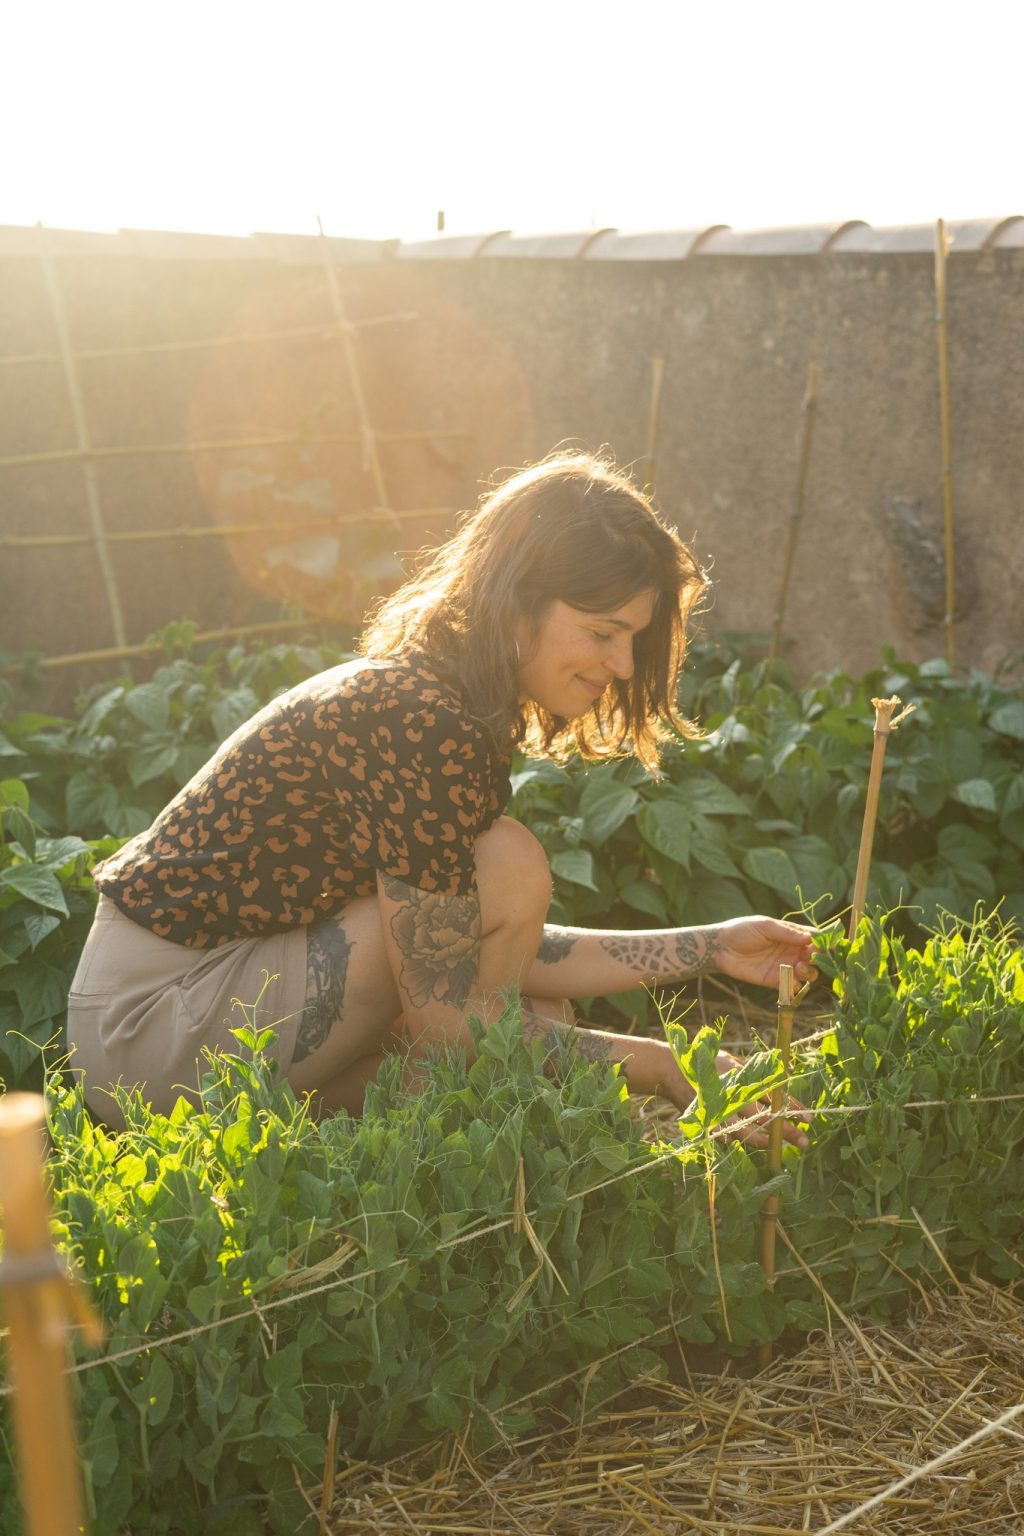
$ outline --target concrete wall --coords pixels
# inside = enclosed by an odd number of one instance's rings
[[[398,558],[444,535],[455,509],[472,505],[490,472],[541,456],[563,441],[610,449],[620,461],[643,466],[652,357],[666,360],[656,449],[659,504],[711,569],[714,586],[707,631],[770,629],[797,469],[802,400],[809,361],[821,368],[815,439],[786,626],[797,668],[870,666],[885,643],[918,660],[943,650],[942,484],[931,231],[867,232],[854,228],[840,240],[769,236],[564,237],[562,243],[495,239],[418,247],[332,242],[349,319],[403,316],[358,329],[356,343],[369,416],[378,433],[426,433],[414,441],[377,441],[389,506],[421,515],[291,533],[278,525],[311,517],[355,518],[379,499],[364,446],[317,441],[359,431],[359,416],[315,241],[204,241],[202,237],[52,236],[48,242],[76,352],[323,327],[317,336],[78,361],[90,443],[95,447],[191,444],[191,452],[94,461],[102,515],[110,532],[255,523],[271,525],[263,534],[111,546],[129,639],[137,642],[167,620],[191,616],[204,628],[273,619],[290,599],[325,617],[351,618],[399,572]],[[987,669],[1024,646],[1024,252],[1019,221],[955,238],[948,265],[956,540],[957,659]],[[89,528],[81,462],[0,466],[0,650],[63,654],[112,644],[111,623],[93,546],[23,548],[2,541]],[[0,369],[0,458],[73,448],[77,440],[35,231],[0,231],[0,357],[46,356]],[[291,437],[288,443],[225,452],[199,445],[264,436]]]

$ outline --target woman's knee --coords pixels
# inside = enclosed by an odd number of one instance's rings
[[[477,841],[477,876],[485,931],[496,924],[492,919],[507,920],[516,914],[544,918],[550,904],[552,892],[551,874],[546,853],[538,840],[526,826],[504,815]]]

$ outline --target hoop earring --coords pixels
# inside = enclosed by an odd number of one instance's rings
[[[521,654],[519,642],[517,637],[514,637],[513,641],[515,648],[516,663],[517,667],[521,662]]]

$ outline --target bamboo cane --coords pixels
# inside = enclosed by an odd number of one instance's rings
[[[855,936],[864,911],[885,754],[889,735],[917,706],[910,704],[894,717],[895,712],[901,705],[901,699],[895,695],[888,699],[872,699],[875,715],[873,747],[849,924],[848,936],[851,941]]]
[[[212,350],[282,341],[301,340],[333,341],[335,326],[329,323],[272,331],[198,338],[188,340],[105,348],[75,349],[75,361],[151,356]],[[58,362],[62,359],[58,353],[36,352],[0,356],[0,368]],[[351,321],[355,330],[419,319],[418,312],[402,311]]]
[[[110,532],[106,535],[108,543],[145,543],[187,538],[227,537],[274,533],[299,533],[315,530],[358,525],[373,526],[375,508],[369,508],[365,512],[298,521],[259,522],[197,526],[187,525],[176,528]],[[59,547],[92,543],[91,536],[74,534],[52,534],[0,537],[0,548],[16,548]],[[454,510],[449,508],[429,508],[397,509],[383,509],[388,524],[392,526],[395,520],[410,520],[428,518],[448,519],[454,516]]]
[[[935,265],[936,317],[939,373],[944,519],[945,577],[945,608],[944,619],[947,660],[951,668],[955,666],[954,610],[955,602],[955,577],[953,537],[954,517],[952,469],[950,390],[948,352],[946,261],[948,247],[944,220],[938,219],[936,228]]]
[[[157,639],[135,645],[112,647],[42,658],[32,663],[37,670],[52,670],[71,665],[122,659],[129,657],[158,654],[162,648],[162,642]],[[191,639],[192,644],[281,632],[321,628],[330,621],[307,618],[277,621],[215,629],[196,633]],[[0,675],[18,675],[25,670],[25,663],[0,667]]]
[[[783,628],[787,598],[800,527],[804,515],[806,490],[817,405],[817,393],[820,374],[818,367],[813,362],[808,365],[807,381],[801,409],[802,413],[801,445],[794,501],[789,517],[782,577],[773,621],[769,657],[776,657],[781,646]]]
[[[779,971],[778,1004],[776,1047],[781,1053],[785,1076],[782,1083],[773,1090],[771,1096],[771,1118],[769,1122],[767,1160],[770,1174],[778,1173],[782,1167],[783,1111],[786,1099],[795,1008],[798,1000],[794,987],[794,971],[790,965],[780,964]],[[768,1290],[774,1290],[776,1269],[775,1257],[779,1202],[778,1192],[774,1191],[766,1197],[761,1213],[761,1262]],[[763,1368],[770,1363],[773,1351],[772,1343],[768,1340],[758,1348],[759,1365]]]
[[[54,450],[0,457],[0,468],[15,468],[54,463],[94,461],[231,452],[255,448],[329,446],[364,446],[365,436],[362,432],[328,435],[284,434],[182,443],[156,444],[96,448],[92,446]],[[463,431],[426,429],[413,431],[377,432],[373,435],[380,444],[467,438],[469,434]]]
[[[0,1199],[3,1205],[4,1253],[0,1266],[0,1285],[6,1314],[16,1442],[28,1536],[76,1536],[85,1530],[81,1482],[66,1365],[70,1281],[51,1245],[48,1204],[43,1181],[45,1108],[42,1096],[13,1092],[0,1101]],[[103,1330],[82,1299],[73,1306],[79,1320],[85,1322],[92,1342],[99,1343]]]
[[[71,407],[79,455],[83,466],[83,480],[92,538],[107,600],[114,642],[120,647],[126,644],[126,631],[117,578],[106,540],[106,532],[95,467],[90,456],[92,448],[83,398],[77,372],[63,296],[56,264],[48,245],[40,247],[40,262],[59,344],[66,387]]]
[[[645,495],[653,496],[655,488],[656,456],[656,444],[660,398],[665,365],[663,357],[652,357],[651,362],[651,385],[648,414],[644,477],[643,488]]]
[[[380,508],[387,509],[390,503],[377,444],[378,435],[372,427],[356,348],[338,282],[334,263],[322,223],[318,218],[320,243],[330,299],[335,316],[337,336],[342,349],[348,380],[353,395],[363,443],[364,469],[370,473],[374,486],[375,500]]]

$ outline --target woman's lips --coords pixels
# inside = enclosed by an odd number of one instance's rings
[[[577,679],[593,698],[598,698],[604,693],[606,684],[602,683],[595,683],[584,677],[577,675]]]

